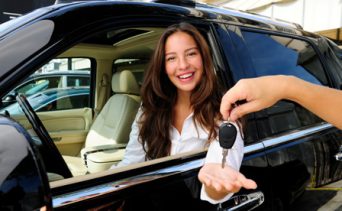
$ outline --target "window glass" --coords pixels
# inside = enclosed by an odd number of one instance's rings
[[[81,108],[85,107],[89,107],[89,90],[85,89],[83,90],[82,89],[75,91],[74,95],[68,96],[62,96],[61,98],[57,98],[57,97],[42,105],[36,110],[37,112],[48,111],[62,110],[73,109]]]
[[[327,42],[328,46],[326,48],[322,49],[323,55],[326,59],[326,60],[331,72],[335,75],[334,80],[337,81],[338,85],[337,83],[339,89],[342,89],[342,49],[340,48],[334,43],[330,40],[326,39],[327,40],[322,41],[323,43]]]
[[[293,75],[316,84],[322,84],[327,85],[327,80],[323,68],[317,55],[309,43],[298,39],[266,34],[246,31],[242,31],[246,43],[251,54],[256,76],[271,75],[280,74]]]
[[[328,82],[321,63],[315,51],[309,43],[301,40],[285,37],[261,33],[246,31],[242,31],[243,36],[252,60],[254,68],[254,73],[255,77],[267,75],[275,75],[277,74],[292,75],[313,83],[327,86]],[[254,117],[256,121],[260,138],[276,135],[320,122],[322,121],[310,112],[295,103],[287,101],[281,101],[269,108],[256,113]]]
[[[11,115],[20,114],[21,110],[15,98],[18,94],[24,94],[35,111],[49,111],[81,108],[90,106],[89,100],[90,90],[90,78],[91,60],[88,58],[59,58],[57,59],[53,59],[41,67],[5,96],[2,100],[2,106],[0,109],[0,113],[4,113],[6,111]],[[75,99],[79,99],[80,100],[74,103]],[[69,68],[75,68],[73,69],[67,69]]]
[[[76,77],[78,76],[69,76],[71,77],[67,77],[67,86],[69,87],[73,87],[88,86],[89,88],[90,82],[90,78],[89,76],[85,77],[80,76]]]

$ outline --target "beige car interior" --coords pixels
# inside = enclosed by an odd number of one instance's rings
[[[37,113],[40,119],[48,131],[51,137],[59,151],[64,155],[77,156],[82,148],[84,147],[84,143],[90,127],[92,123],[92,112],[91,108],[82,108],[78,109],[56,111],[42,112]],[[28,121],[24,114],[12,116],[15,119],[28,130],[32,137],[36,137],[37,136],[33,130],[31,125]]]
[[[97,172],[109,169],[111,165],[121,161],[124,154],[124,150],[129,138],[130,129],[140,105],[139,86],[135,79],[134,75],[128,70],[117,72],[112,76],[112,90],[114,94],[106,103],[92,125],[87,136],[85,143],[85,148],[81,149],[80,157],[63,156],[69,168],[74,176],[83,175],[88,172],[91,173]]]
[[[76,176],[108,170],[113,164],[117,163],[123,158],[125,147],[128,142],[132,124],[140,105],[140,87],[142,83],[143,73],[159,38],[164,29],[160,28],[144,27],[146,28],[129,28],[105,32],[101,32],[103,37],[110,38],[121,33],[130,35],[123,39],[119,37],[118,41],[111,43],[96,43],[97,35],[94,43],[92,39],[76,44],[55,58],[90,58],[94,64],[92,71],[96,76],[94,80],[94,90],[90,91],[94,94],[93,108],[87,108],[40,112],[36,113],[48,131],[55,144],[59,151],[63,156],[73,176]],[[30,124],[23,114],[15,118],[28,129],[33,133]],[[62,179],[59,175],[49,174],[50,181]],[[130,31],[135,31],[131,35]]]
[[[83,142],[83,148],[75,155],[67,154],[63,149],[61,142],[56,144],[73,175],[76,176],[108,170],[112,165],[118,163],[123,158],[125,147],[129,140],[129,135],[133,121],[140,105],[140,88],[142,81],[142,76],[151,55],[161,34],[165,30],[162,28],[130,28],[126,31],[135,30],[142,31],[143,33],[133,35],[111,45],[84,43],[79,44],[62,53],[59,57],[80,57],[93,58],[96,62],[96,86],[94,108],[96,115],[87,135]],[[110,37],[121,31],[108,31],[105,37]],[[106,87],[106,77],[112,78],[111,82],[111,86]],[[114,94],[110,97],[111,90]],[[139,60],[144,62],[133,62]]]

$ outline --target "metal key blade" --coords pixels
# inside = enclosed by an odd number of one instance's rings
[[[228,153],[228,149],[223,149],[222,152],[222,162],[221,167],[224,168],[226,162],[226,158]]]
[[[226,158],[228,153],[228,149],[232,149],[230,148],[234,145],[237,134],[237,130],[235,126],[232,124],[227,122],[223,122],[220,126],[219,131],[219,141],[220,145],[223,149],[222,154],[223,158],[222,159],[222,167],[223,169],[226,162]]]

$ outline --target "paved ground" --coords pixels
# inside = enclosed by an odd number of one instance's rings
[[[336,182],[323,187],[307,190],[301,198],[295,203],[293,205],[290,210],[301,211],[307,210],[310,211],[342,211],[342,180],[337,182]]]

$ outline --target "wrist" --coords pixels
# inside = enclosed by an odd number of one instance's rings
[[[299,82],[296,82],[297,78],[293,76],[281,75],[282,76],[277,76],[279,77],[277,83],[278,83],[280,87],[279,96],[280,94],[279,100],[282,99],[290,100],[292,101],[296,101],[296,97],[298,94],[297,83]]]

